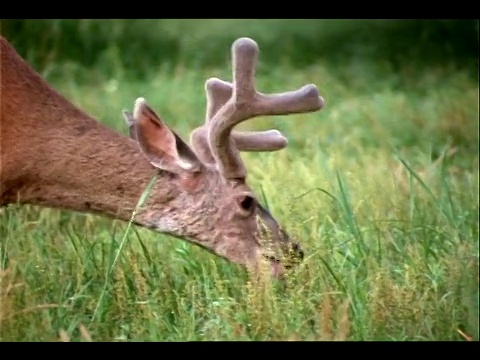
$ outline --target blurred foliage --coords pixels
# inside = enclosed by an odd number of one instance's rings
[[[12,19],[1,21],[1,33],[10,40],[22,55],[38,69],[42,71],[52,63],[73,62],[85,67],[100,66],[107,72],[127,69],[128,74],[144,77],[158,66],[176,67],[180,64],[191,67],[223,66],[228,60],[228,51],[234,39],[241,36],[250,36],[260,44],[263,60],[273,67],[277,62],[300,67],[320,61],[331,62],[340,65],[360,60],[385,64],[394,69],[405,66],[419,68],[446,63],[455,67],[468,68],[478,79],[478,20],[372,20],[260,19],[124,19],[33,20]]]

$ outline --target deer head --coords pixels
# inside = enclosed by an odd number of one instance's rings
[[[293,241],[274,218],[259,202],[255,194],[246,181],[247,173],[239,151],[274,151],[286,148],[287,140],[278,130],[255,132],[243,132],[232,130],[238,124],[252,118],[265,115],[283,115],[319,111],[325,103],[314,84],[306,85],[295,91],[272,94],[262,94],[255,89],[254,75],[258,54],[258,45],[250,38],[239,38],[232,45],[233,83],[211,78],[205,82],[207,106],[205,123],[190,134],[190,146],[165,124],[144,98],[138,98],[135,103],[133,113],[124,110],[124,116],[129,128],[131,138],[135,140],[140,150],[152,166],[160,170],[174,186],[175,191],[166,196],[159,183],[153,190],[146,206],[138,215],[137,222],[150,228],[189,240],[224,258],[252,269],[258,269],[263,260],[270,264],[272,276],[281,276],[285,270],[303,258],[303,252],[299,244]]]

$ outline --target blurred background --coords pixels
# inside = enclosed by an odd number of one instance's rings
[[[478,20],[377,20],[259,19],[76,19],[30,20],[2,20],[2,34],[10,40],[20,54],[54,86],[85,110],[120,131],[126,131],[118,118],[119,109],[131,106],[133,99],[139,96],[146,96],[172,126],[185,136],[198,122],[204,110],[203,83],[210,75],[230,80],[230,46],[237,37],[246,36],[254,38],[261,48],[256,80],[261,91],[280,91],[286,87],[294,88],[305,82],[316,83],[327,102],[322,118],[329,123],[320,131],[311,120],[290,128],[289,123],[276,121],[274,125],[287,132],[292,145],[303,143],[304,134],[319,131],[322,145],[328,149],[336,142],[348,155],[348,144],[359,143],[364,148],[386,143],[396,149],[431,145],[431,160],[437,159],[446,146],[461,149],[456,155],[465,155],[469,162],[478,151],[478,73],[479,29]],[[266,120],[260,120],[256,126],[273,125]],[[108,101],[100,101],[108,93]],[[250,127],[249,122],[240,126]],[[379,135],[387,131],[389,136]]]
[[[436,65],[446,65],[470,69],[472,76],[478,77],[478,20],[370,20],[264,19],[162,19],[142,20],[128,19],[98,20],[94,19],[58,20],[2,20],[2,32],[37,69],[44,71],[51,63],[70,62],[83,67],[101,67],[103,75],[110,76],[120,67],[136,77],[146,76],[155,67],[168,67],[183,64],[190,67],[223,66],[227,58],[228,50],[233,40],[239,36],[251,36],[261,44],[262,59],[272,67],[279,63],[302,67],[321,61],[347,66],[355,61],[369,62],[392,71],[401,67],[420,68]]]

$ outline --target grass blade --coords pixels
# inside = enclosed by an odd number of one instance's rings
[[[105,280],[104,286],[91,319],[90,325],[95,319],[100,308],[102,304],[109,282],[111,275],[118,260],[121,252],[126,242],[127,236],[129,232],[134,219],[138,210],[142,207],[146,200],[157,179],[157,175],[154,175],[147,185],[146,189],[143,192],[137,203],[137,204],[132,214],[131,218],[123,235],[120,245],[117,250],[114,258],[109,267]]]

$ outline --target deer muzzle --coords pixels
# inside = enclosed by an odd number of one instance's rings
[[[302,262],[304,256],[304,252],[298,243],[289,241],[286,243],[281,245],[281,254],[278,256],[270,255],[267,253],[262,254],[267,261],[270,267],[271,276],[274,278],[283,278],[286,273],[296,265]]]

